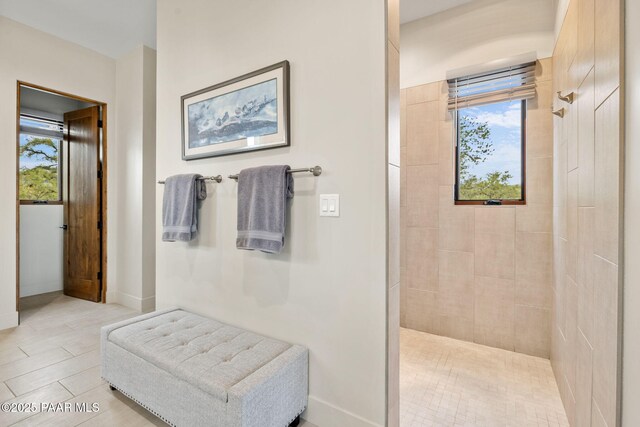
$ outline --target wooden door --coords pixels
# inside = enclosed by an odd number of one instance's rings
[[[66,149],[66,180],[63,193],[65,226],[64,251],[64,294],[75,297],[97,302],[101,300],[101,256],[102,223],[101,212],[101,191],[100,128],[100,107],[96,106],[64,114]]]

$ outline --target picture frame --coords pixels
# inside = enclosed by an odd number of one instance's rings
[[[268,149],[290,146],[289,87],[289,61],[283,61],[278,63],[212,86],[181,96],[182,134],[182,160],[190,160],[229,155]]]

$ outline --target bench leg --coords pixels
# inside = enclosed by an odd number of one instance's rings
[[[113,385],[109,384],[109,387],[111,391],[115,391],[117,390]]]
[[[290,423],[289,427],[297,427],[299,425],[300,421],[300,416],[298,416],[295,420]]]

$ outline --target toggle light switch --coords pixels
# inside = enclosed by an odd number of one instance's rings
[[[339,217],[339,194],[320,194],[320,216],[328,216]]]

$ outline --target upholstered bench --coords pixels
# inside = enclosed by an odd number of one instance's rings
[[[297,424],[300,415],[306,407],[308,392],[308,352],[306,348],[262,336],[178,309],[169,309],[148,314],[103,327],[101,333],[102,359],[102,376],[111,386],[132,399],[171,425],[192,427],[203,426],[238,427],[284,427]]]

